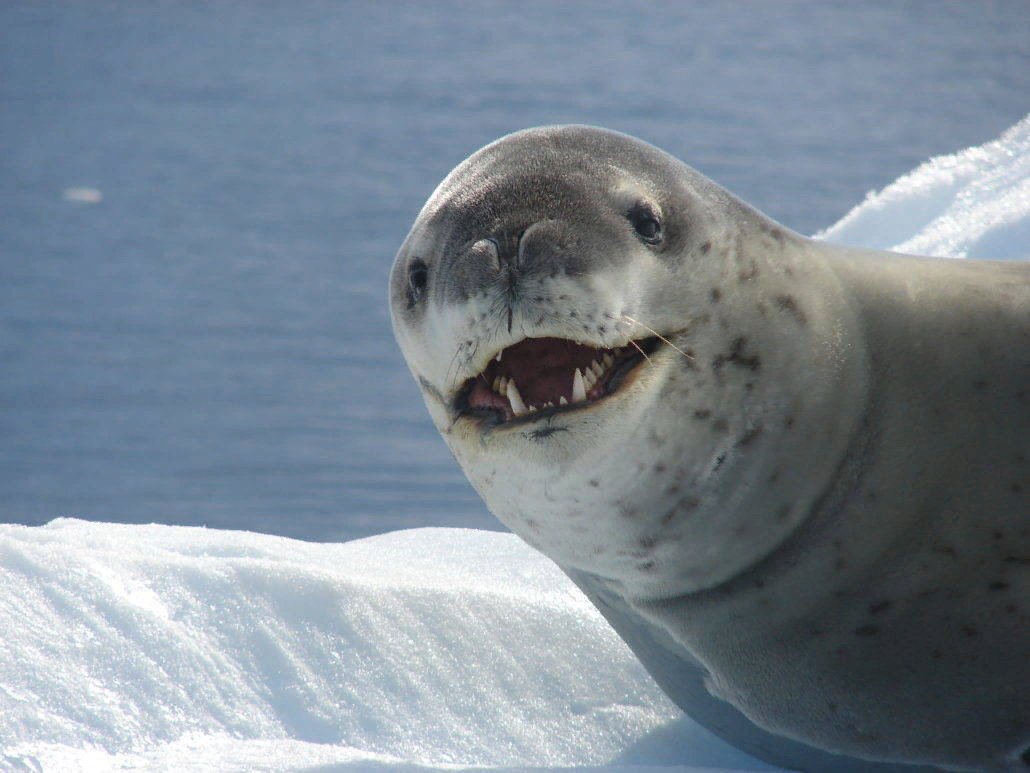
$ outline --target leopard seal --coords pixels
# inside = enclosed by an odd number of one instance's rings
[[[692,718],[751,755],[792,769],[855,771],[1022,768],[1030,739],[1030,264],[924,258],[834,246],[792,233],[670,155],[627,135],[582,125],[521,130],[479,150],[453,170],[430,197],[398,252],[389,283],[394,333],[436,426],[487,507],[516,534],[554,560],[591,599],[668,695]]]

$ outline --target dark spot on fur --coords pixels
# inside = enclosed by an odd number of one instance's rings
[[[995,591],[1000,590],[1004,590],[1008,588],[1009,584],[1003,581],[996,581],[989,584],[988,588]]]
[[[869,502],[874,503],[877,501],[877,496],[875,492],[871,491],[867,493],[866,497]]]
[[[732,341],[729,353],[717,355],[712,361],[712,367],[716,374],[717,378],[721,378],[721,371],[726,363],[755,372],[761,369],[761,361],[758,355],[745,354],[747,339],[741,335]]]
[[[781,472],[779,468],[776,468],[773,472],[768,479],[768,483],[770,486],[776,484],[780,476]]]
[[[665,472],[666,466],[662,463],[658,463],[654,465],[653,469],[655,473],[660,474]]]
[[[727,452],[722,452],[717,456],[714,464],[712,470],[714,471],[720,468],[723,464],[727,456]]]
[[[969,638],[973,638],[976,637],[978,632],[975,626],[969,624],[965,624],[961,626],[962,633]]]
[[[890,607],[892,602],[888,600],[883,600],[873,604],[868,607],[868,612],[873,615],[881,613]]]
[[[687,513],[695,509],[699,506],[700,502],[696,497],[689,496],[681,499],[673,505],[673,507],[662,517],[661,522],[663,525],[667,525],[678,515]]]
[[[831,712],[836,712],[838,709],[838,704],[834,702],[830,701],[832,702],[828,702],[827,706]]]
[[[680,489],[679,484],[673,484],[666,488],[664,492],[666,496],[672,497],[679,493]]]
[[[941,659],[942,655],[941,651],[935,648],[931,650],[931,654],[932,658],[937,659]]]
[[[794,427],[795,420],[793,416],[787,416],[784,421],[784,425],[786,429],[790,430]]]
[[[635,508],[629,508],[622,506],[617,508],[619,515],[625,518],[629,519],[633,519],[637,517],[639,513]]]
[[[878,626],[872,625],[864,625],[857,628],[853,631],[853,635],[865,637],[877,635],[879,631]]]
[[[564,427],[547,426],[522,435],[528,440],[543,440],[555,434],[568,431],[568,429]]]
[[[707,241],[701,245],[700,249],[702,254],[706,254],[710,251],[712,246],[710,241]]]
[[[596,479],[590,479],[588,482],[591,487],[599,487],[599,481]]]
[[[655,570],[656,566],[656,562],[653,560],[650,560],[637,564],[636,569],[639,571],[647,572],[651,572]]]
[[[718,287],[713,287],[710,292],[710,298],[712,303],[719,303],[721,299],[722,295],[721,291]]]
[[[756,264],[753,260],[748,268],[740,271],[738,275],[738,278],[741,283],[749,281],[758,276],[759,272]]]
[[[780,521],[785,520],[789,516],[791,509],[791,504],[784,504],[778,508],[775,514],[775,519]]]
[[[993,532],[993,537],[995,540],[999,540],[1003,539],[1003,532],[997,530]]]
[[[795,298],[789,295],[780,295],[775,298],[777,306],[791,315],[799,325],[807,325],[807,316],[798,304]]]
[[[985,380],[980,379],[980,380],[975,381],[973,385],[975,390],[980,391],[986,388],[988,384]]]
[[[719,418],[714,421],[712,425],[712,430],[718,432],[723,433],[728,430],[728,425],[725,419]]]
[[[700,420],[705,420],[711,417],[711,411],[706,409],[698,409],[693,412],[693,418]]]
[[[736,442],[736,446],[742,448],[747,446],[750,444],[762,434],[764,428],[760,425],[756,425],[743,434]]]

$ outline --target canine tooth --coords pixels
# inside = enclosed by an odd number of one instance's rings
[[[502,350],[497,353],[495,360],[499,363],[501,363],[503,350]]]
[[[563,406],[568,404],[568,401],[563,395],[559,397],[559,406]]]
[[[510,403],[513,412],[516,417],[527,413],[527,408],[520,394],[517,389],[514,379],[509,379],[506,388],[506,395]]]
[[[591,363],[590,368],[593,372],[598,379],[604,372],[604,368],[596,360]]]
[[[586,399],[586,389],[583,376],[578,368],[574,372],[572,391],[572,402],[584,402]]]
[[[609,353],[606,353],[603,357],[603,363],[605,368],[610,368],[614,364],[615,360],[613,356]]]

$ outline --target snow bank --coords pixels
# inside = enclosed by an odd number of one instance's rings
[[[838,222],[815,237],[836,243],[916,254],[955,257],[1011,259],[1030,259],[1030,120],[1030,115],[1003,134],[998,140],[951,155],[933,158],[877,193],[872,193]]]
[[[250,770],[324,767],[369,770],[435,770],[467,767],[606,766],[640,769],[765,768],[702,731],[671,705],[593,608],[554,566],[510,535],[454,529],[418,529],[332,546],[246,533],[163,526],[129,526],[57,520],[42,528],[0,525],[0,767],[31,770],[164,769]],[[819,237],[851,244],[949,256],[1026,258],[1030,251],[1030,117],[987,145],[931,161],[862,203]]]
[[[182,527],[113,525],[62,519],[43,527],[0,526],[0,712],[0,767],[34,760],[48,769],[149,768],[273,769],[333,765],[394,769],[398,766],[561,766],[615,763],[760,767],[682,718],[594,609],[552,564],[511,535],[455,529],[416,529],[343,544],[321,545],[256,534]]]

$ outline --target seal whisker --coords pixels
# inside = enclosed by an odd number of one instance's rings
[[[665,337],[650,327],[628,315],[622,314],[621,316],[630,322],[638,325],[650,332],[662,341],[674,349],[686,358],[692,360],[696,358],[681,349]]]
[[[629,342],[633,347],[637,349],[640,353],[648,362],[650,367],[654,368],[654,363],[650,359],[644,351],[636,342],[631,339]]]

